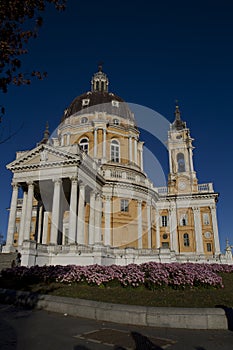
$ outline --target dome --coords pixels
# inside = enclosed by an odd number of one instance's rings
[[[99,66],[99,71],[93,75],[91,82],[91,90],[75,98],[69,106],[65,111],[61,121],[63,121],[67,118],[75,114],[82,115],[82,114],[100,112],[105,112],[111,115],[115,115],[131,121],[135,123],[134,115],[129,108],[126,102],[121,98],[113,93],[108,92],[108,86],[109,82],[106,74],[102,72],[102,66]]]

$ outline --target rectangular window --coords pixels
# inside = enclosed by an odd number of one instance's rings
[[[121,199],[121,212],[129,212],[129,200]]]
[[[169,242],[162,242],[162,248],[169,248]]]
[[[212,247],[211,243],[207,243],[207,252],[211,252],[212,251]]]
[[[209,214],[208,213],[204,213],[203,216],[203,224],[205,225],[209,225],[210,223]]]
[[[164,215],[162,215],[161,218],[161,226],[163,227],[167,227],[168,225],[168,216]]]

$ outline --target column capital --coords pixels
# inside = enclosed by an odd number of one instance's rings
[[[170,213],[174,212],[176,209],[176,207],[172,205],[170,205],[169,210]]]
[[[192,209],[194,213],[199,213],[200,211],[200,207],[194,206],[193,205]]]
[[[216,210],[216,206],[214,204],[210,206],[211,211]]]
[[[29,181],[27,181],[28,188],[29,187],[30,187],[34,186],[34,182],[31,180]]]
[[[62,179],[60,178],[54,178],[53,181],[55,185],[61,184],[62,183]]]
[[[86,183],[85,185],[83,181],[79,181],[78,184],[80,189],[85,189],[86,185]]]
[[[70,178],[71,182],[78,182],[78,180],[77,176],[71,176]]]
[[[20,185],[19,184],[18,182],[14,181],[12,181],[11,186],[12,186],[14,191],[14,189],[18,189]]]
[[[96,200],[101,200],[102,198],[100,193],[98,191],[96,194]]]
[[[137,200],[137,206],[140,207],[142,206],[142,200]]]

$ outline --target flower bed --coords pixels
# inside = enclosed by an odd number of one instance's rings
[[[206,264],[178,263],[160,263],[150,262],[139,265],[131,264],[124,266],[115,265],[107,266],[95,265],[81,266],[75,265],[59,266],[48,266],[18,267],[2,270],[2,277],[8,279],[13,279],[22,283],[28,284],[32,283],[47,283],[56,282],[68,284],[84,282],[90,285],[106,286],[110,284],[114,281],[123,286],[137,287],[143,285],[149,289],[154,289],[166,286],[176,289],[180,288],[207,287],[223,288],[222,278],[217,273],[233,273],[233,265]]]

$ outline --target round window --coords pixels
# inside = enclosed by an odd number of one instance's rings
[[[167,234],[163,234],[163,239],[167,239],[168,237],[168,235]]]
[[[84,124],[88,122],[88,118],[87,117],[83,117],[81,120],[81,123]]]

